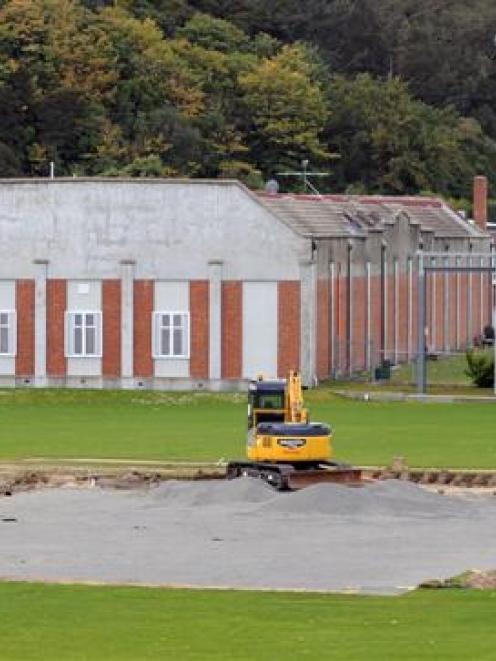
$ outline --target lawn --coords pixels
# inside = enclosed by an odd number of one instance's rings
[[[63,659],[68,661],[101,659],[142,661],[154,659],[236,661],[247,660],[268,661],[302,659],[385,660],[462,659],[493,660],[496,643],[494,620],[496,593],[470,591],[421,591],[398,597],[373,597],[315,594],[172,590],[143,588],[44,585],[23,583],[0,583],[0,655],[3,661]]]
[[[134,392],[130,391],[38,390],[0,390],[0,460],[34,457],[61,458],[104,458],[156,460],[209,461],[244,456],[246,405],[244,394],[233,394]],[[388,403],[353,401],[337,397],[328,390],[320,389],[306,393],[313,420],[329,421],[334,428],[336,453],[338,457],[363,465],[382,465],[390,463],[394,456],[403,456],[411,466],[496,468],[496,405],[478,403],[448,404],[405,402]]]

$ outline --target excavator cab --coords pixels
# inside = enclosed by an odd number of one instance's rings
[[[275,380],[265,381],[261,377],[250,382],[248,394],[248,430],[255,428],[260,422],[284,422],[285,418],[285,380]]]

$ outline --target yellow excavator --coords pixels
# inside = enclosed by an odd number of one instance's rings
[[[321,482],[359,483],[361,477],[360,470],[346,464],[331,460],[333,455],[331,429],[326,423],[310,422],[308,409],[304,405],[301,375],[296,371],[291,371],[287,379],[265,379],[261,376],[254,380],[250,381],[248,395],[248,417],[247,460],[230,462],[227,467],[227,478],[231,479],[242,476],[248,476],[261,478],[279,490],[291,490]]]

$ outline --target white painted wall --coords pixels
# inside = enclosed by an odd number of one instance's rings
[[[189,289],[189,281],[156,281],[154,285],[154,311],[171,312],[190,312]],[[154,375],[157,377],[189,377],[189,359],[158,358],[154,360]]]
[[[101,281],[97,280],[69,280],[67,283],[67,311],[93,311],[98,312],[102,310],[102,290]],[[83,357],[81,358],[68,358],[67,363],[67,376],[101,376],[102,372],[102,358]]]
[[[277,317],[278,290],[277,282],[243,282],[243,377],[248,378],[254,378],[259,374],[263,374],[268,377],[277,377],[277,360],[278,340]]]
[[[208,262],[214,259],[224,261],[224,279],[245,279],[274,280],[297,279],[299,259],[309,255],[310,241],[299,236],[266,209],[256,198],[239,185],[228,181],[131,180],[73,179],[46,179],[20,181],[0,180],[0,278],[29,278],[34,271],[33,259],[49,259],[51,278],[98,279],[119,277],[121,260],[136,260],[136,278],[172,280],[208,279]]]
[[[0,310],[9,311],[16,311],[16,289],[14,280],[0,280]],[[15,357],[5,356],[0,356],[0,375],[11,376],[15,375]]]

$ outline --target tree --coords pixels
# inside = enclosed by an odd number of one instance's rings
[[[324,162],[329,155],[319,136],[328,116],[325,97],[321,84],[315,77],[311,59],[303,46],[284,46],[275,57],[263,59],[255,69],[240,76],[240,85],[242,90],[248,124],[246,132],[252,161],[267,175],[273,172],[276,166],[291,167],[298,165],[302,158],[308,158],[316,162]]]
[[[486,163],[494,162],[495,153],[494,144],[484,142],[480,128],[474,123],[469,123],[452,109],[436,109],[414,99],[405,84],[397,79],[381,81],[364,73],[351,80],[337,75],[329,85],[329,105],[332,111],[325,131],[329,148],[341,155],[334,168],[335,179],[339,188],[360,186],[369,191],[399,194],[414,194],[426,189],[456,197],[463,195],[478,167],[472,158],[476,149],[480,150],[479,161],[483,156],[482,148],[486,150]]]

